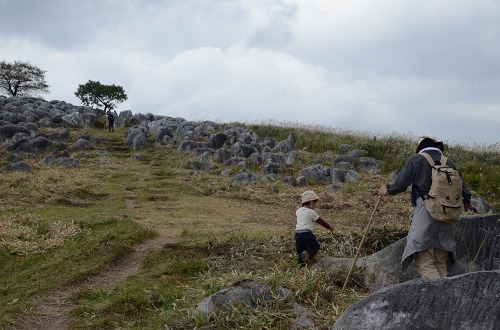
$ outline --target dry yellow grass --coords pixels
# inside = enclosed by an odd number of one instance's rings
[[[30,173],[9,173],[1,177],[0,182],[5,197],[0,200],[0,208],[6,212],[34,210],[55,205],[79,206],[84,207],[105,200],[113,200],[121,204],[122,209],[117,216],[126,215],[144,222],[146,226],[159,230],[170,231],[173,241],[181,240],[181,235],[206,239],[215,236],[246,236],[275,234],[292,236],[295,224],[294,212],[300,201],[300,194],[306,189],[314,189],[321,198],[317,211],[340,232],[362,232],[377,200],[377,188],[385,181],[383,177],[363,174],[359,182],[345,185],[343,190],[338,192],[326,192],[323,184],[304,188],[271,183],[233,187],[228,179],[219,175],[218,171],[194,174],[182,169],[183,157],[170,159],[169,170],[174,171],[176,184],[158,184],[164,179],[153,176],[155,169],[145,164],[123,159],[104,156],[85,158],[81,167],[74,169],[38,166]],[[373,223],[374,227],[406,228],[411,210],[407,193],[395,197],[385,198],[379,207]],[[28,242],[27,236],[33,237],[36,233],[30,233],[32,227],[19,225],[20,221],[15,217],[4,217],[1,222],[3,246],[19,247],[17,253],[36,250],[36,244],[44,240],[49,247],[52,239],[40,237],[31,239],[32,247],[20,247]],[[135,199],[133,209],[124,211],[125,199]],[[79,231],[75,228],[59,228],[59,234]],[[207,186],[212,186],[213,193],[208,195],[204,192]],[[37,215],[21,215],[26,219]],[[176,153],[166,147],[165,152]],[[121,176],[127,177],[126,182],[122,181]],[[52,222],[57,228],[57,218]],[[312,155],[301,156],[306,159]]]

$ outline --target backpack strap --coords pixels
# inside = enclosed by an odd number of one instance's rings
[[[423,152],[419,154],[423,156],[424,156],[431,166],[440,165],[446,165],[447,163],[448,158],[443,155],[441,155],[440,164],[436,164],[436,163],[428,153]]]
[[[427,161],[428,161],[431,166],[434,166],[435,164],[435,162],[430,155],[424,152],[418,154],[422,155]],[[444,157],[443,155],[442,157]],[[442,158],[441,159],[442,161]]]
[[[431,167],[432,167],[436,164],[435,163],[431,156],[428,154],[424,152],[418,154],[421,155],[427,160]],[[424,195],[421,191],[419,187],[416,187],[419,194],[423,201],[427,200],[426,199]]]

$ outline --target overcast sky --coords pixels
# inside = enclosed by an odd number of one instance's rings
[[[118,105],[117,112],[129,109],[134,113],[150,113],[194,120],[237,121],[249,123],[296,123],[382,135],[401,134],[407,136],[432,135],[449,143],[490,145],[500,142],[500,0],[235,0],[0,0],[0,60],[30,62],[45,71],[51,94],[40,95],[47,100],[61,100],[77,105],[81,104],[74,94],[79,85],[91,80],[123,86],[129,99]]]

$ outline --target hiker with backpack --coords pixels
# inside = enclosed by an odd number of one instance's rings
[[[109,132],[114,132],[114,122],[116,118],[112,111],[110,110],[108,110],[107,114],[108,124],[108,128]],[[116,115],[116,112],[115,113]]]
[[[444,144],[430,137],[421,137],[418,142],[415,155],[408,159],[392,184],[380,186],[379,195],[394,195],[406,191],[411,184],[411,202],[414,209],[410,219],[410,228],[408,233],[406,245],[402,258],[402,267],[404,271],[413,260],[417,269],[422,278],[438,278],[447,276],[446,264],[450,256],[454,259],[456,245],[453,224],[458,218],[463,210],[477,212],[475,208],[470,204],[471,194],[460,177],[455,164],[450,160],[443,156]]]

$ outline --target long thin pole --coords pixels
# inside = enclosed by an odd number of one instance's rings
[[[343,293],[347,286],[349,280],[352,274],[355,267],[356,262],[359,256],[361,249],[362,246],[367,235],[369,229],[371,225],[374,215],[383,196],[381,194],[378,199],[370,217],[367,225],[364,232],[356,254],[354,258],[353,262],[346,279],[345,281],[341,293],[342,291]]]

